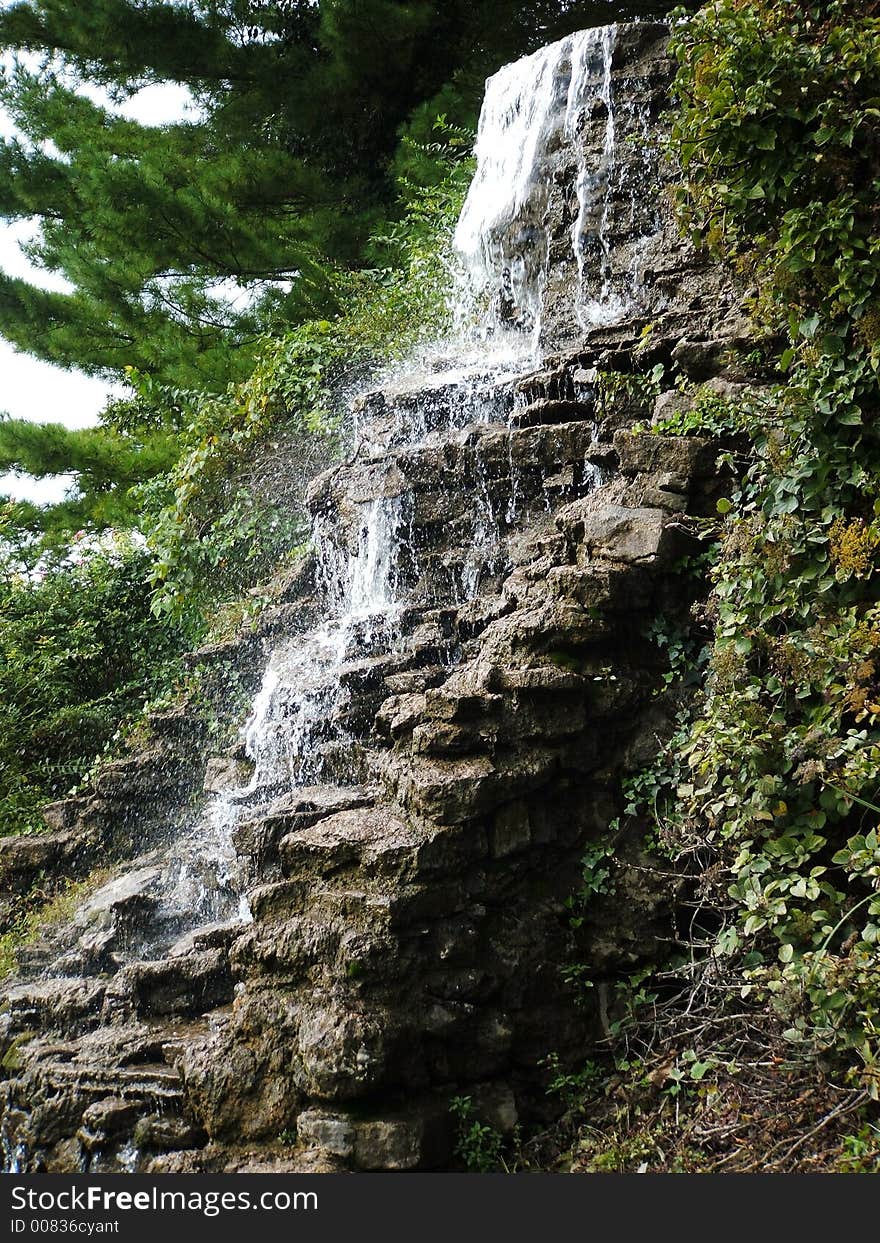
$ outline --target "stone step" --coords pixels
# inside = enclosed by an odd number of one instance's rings
[[[37,1051],[40,1056],[27,1066],[33,1086],[39,1085],[39,1094],[50,1098],[54,1095],[88,1101],[114,1096],[129,1101],[159,1105],[166,1109],[183,1103],[182,1081],[179,1072],[168,1065],[143,1063],[133,1066],[113,1064],[106,1048],[102,1049],[102,1061],[93,1060],[97,1047],[95,1042],[87,1051],[82,1045],[77,1051],[73,1045],[47,1046]]]
[[[310,882],[362,870],[372,881],[404,879],[407,871],[413,868],[415,851],[423,842],[422,836],[394,814],[390,807],[380,806],[342,811],[316,822],[312,826],[287,834],[279,843],[282,871],[287,878]]]
[[[379,794],[378,787],[361,786],[335,787],[327,785],[302,788],[279,798],[236,826],[233,837],[236,853],[244,859],[252,876],[265,876],[268,869],[278,862],[278,844],[283,836],[305,830],[320,820],[338,812],[372,806]]]
[[[98,1024],[107,983],[96,977],[61,977],[34,981],[8,987],[4,996],[4,1034],[6,1038],[34,1030],[55,1030],[69,1034]]]
[[[514,412],[511,418],[511,425],[515,428],[526,428],[542,425],[553,425],[590,420],[595,417],[595,403],[591,402],[542,398]]]
[[[135,1013],[138,1017],[199,1015],[230,1003],[233,996],[233,983],[226,947],[214,947],[153,961],[140,961],[129,964],[117,973],[106,992],[104,1010],[106,1015]]]

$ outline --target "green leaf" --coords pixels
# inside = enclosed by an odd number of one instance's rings
[[[690,1078],[694,1081],[701,1081],[709,1070],[713,1067],[714,1063],[709,1061],[695,1061],[690,1068]]]

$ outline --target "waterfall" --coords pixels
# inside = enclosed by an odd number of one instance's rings
[[[604,667],[619,624],[635,635],[667,568],[657,549],[682,501],[656,469],[643,481],[639,449],[625,434],[632,404],[601,401],[600,374],[634,365],[644,324],[657,323],[652,349],[701,325],[708,298],[661,209],[658,114],[671,77],[664,26],[646,23],[579,32],[502,69],[487,83],[474,176],[455,234],[462,284],[448,295],[460,314],[450,335],[351,392],[349,452],[310,482],[303,500],[312,520],[309,542],[251,626],[186,658],[194,672],[188,700],[152,716],[143,747],[102,770],[93,786],[52,813],[66,831],[48,840],[63,861],[83,844],[83,866],[107,843],[107,872],[18,954],[19,976],[4,991],[0,1040],[10,1052],[0,1108],[0,1164],[21,1173],[77,1161],[92,1174],[238,1166],[242,1157],[276,1170],[314,1157],[379,1168],[405,1146],[419,1165],[434,1163],[434,1100],[453,1083],[495,1088],[524,1085],[516,1055],[534,1036],[536,1016],[563,1049],[581,1048],[581,1036],[541,973],[568,952],[569,930],[535,893],[550,875],[554,894],[577,880],[582,837],[607,811],[607,786],[650,692],[635,645],[619,680]],[[278,1128],[296,1125],[296,1146],[282,1151]],[[222,723],[198,709],[215,709],[228,686]],[[495,953],[519,929],[510,955]]]
[[[637,262],[616,280],[612,278],[611,210],[618,170],[616,113],[613,67],[619,28],[614,24],[575,33],[503,68],[487,80],[476,145],[477,168],[455,232],[455,244],[466,270],[472,298],[480,311],[484,329],[489,335],[515,328],[539,340],[543,297],[550,255],[548,212],[560,150],[570,153],[577,204],[570,235],[571,255],[577,271],[577,318],[582,328],[617,322],[628,311],[639,275]],[[601,147],[581,141],[585,126],[601,126]]]
[[[561,150],[569,164],[574,192],[568,241],[576,283],[576,315],[583,328],[623,317],[634,282],[632,264],[622,281],[613,261],[613,198],[621,167],[613,70],[619,29],[614,25],[576,33],[500,70],[487,83],[476,146],[477,168],[453,239],[464,269],[458,304],[471,306],[470,320],[432,361],[423,355],[382,380],[381,389],[357,397],[352,408],[360,455],[379,464],[396,452],[415,454],[445,442],[471,448],[469,480],[450,479],[450,487],[471,490],[463,557],[451,565],[439,557],[420,569],[410,502],[405,493],[376,496],[349,504],[344,521],[319,507],[311,533],[324,621],[307,633],[285,635],[274,644],[240,738],[225,788],[209,797],[203,808],[177,829],[161,860],[147,855],[151,912],[132,950],[162,955],[186,932],[213,924],[235,924],[250,919],[235,844],[237,827],[298,790],[319,784],[352,785],[362,780],[361,747],[345,721],[347,686],[404,650],[406,610],[427,601],[413,596],[416,583],[435,576],[427,607],[467,606],[488,579],[505,569],[505,537],[522,518],[527,501],[522,459],[514,461],[515,382],[539,363],[542,305],[552,243],[546,221]],[[475,426],[506,427],[510,437],[501,457],[484,461]],[[598,484],[598,472],[584,461],[582,478]],[[496,491],[506,472],[506,493]],[[437,658],[452,661],[452,649]]]
[[[530,328],[539,324],[541,291],[547,259],[547,239],[540,222],[546,207],[548,186],[542,170],[547,148],[560,113],[560,56],[571,40],[564,40],[505,67],[488,80],[479,122],[475,152],[477,167],[454,235],[454,245],[464,262],[476,297],[501,288],[512,313],[519,315],[520,326]],[[501,309],[496,301],[490,311],[492,328],[502,326]]]
[[[178,933],[185,924],[250,919],[246,901],[240,896],[233,833],[245,811],[293,788],[317,783],[324,779],[328,746],[339,739],[333,723],[340,695],[340,674],[353,646],[367,650],[378,642],[391,643],[397,599],[397,572],[401,506],[397,498],[364,504],[355,549],[348,553],[334,541],[319,517],[313,531],[319,578],[329,616],[311,635],[275,646],[243,731],[245,753],[254,770],[247,784],[225,790],[212,799],[192,829],[181,837],[161,892],[162,912]]]
[[[458,307],[459,332],[440,363],[428,353],[384,377],[382,389],[354,401],[355,437],[367,457],[380,458],[396,446],[419,447],[479,423],[508,422],[512,414],[511,382],[539,361],[543,294],[551,255],[547,221],[554,171],[563,148],[574,166],[575,209],[568,239],[576,278],[576,317],[582,328],[618,321],[628,312],[637,281],[637,261],[622,275],[614,270],[612,247],[612,202],[622,163],[617,157],[617,111],[613,75],[619,28],[614,24],[575,33],[500,70],[487,83],[476,143],[476,170],[453,239],[463,270],[452,300]],[[239,806],[322,780],[353,777],[332,767],[335,744],[346,741],[335,721],[341,704],[341,677],[352,658],[392,649],[401,640],[397,621],[407,595],[400,568],[402,554],[416,556],[401,497],[363,502],[356,538],[347,548],[321,513],[314,522],[313,541],[328,618],[313,634],[278,644],[271,655],[245,731],[245,749],[255,768],[249,784],[219,799],[212,823],[226,825],[228,843]],[[484,574],[498,570],[503,531],[518,520],[518,470],[508,449],[509,493],[500,511],[492,503],[485,466],[476,453],[474,523],[466,557],[450,578],[451,599],[460,605],[476,597]],[[599,471],[585,463],[583,475],[597,485]]]

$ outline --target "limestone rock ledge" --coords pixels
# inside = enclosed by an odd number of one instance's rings
[[[619,807],[619,778],[651,754],[670,726],[657,688],[664,662],[646,633],[653,617],[687,611],[679,566],[694,543],[685,509],[701,512],[716,485],[712,445],[650,436],[650,451],[619,429],[605,445],[620,465],[598,489],[585,468],[597,446],[594,419],[554,421],[527,428],[483,425],[401,461],[396,449],[383,451],[380,481],[400,467],[414,514],[411,535],[422,563],[462,555],[450,511],[441,525],[423,496],[435,491],[440,462],[453,460],[459,479],[479,468],[497,510],[516,480],[521,516],[502,525],[503,556],[477,596],[460,605],[436,606],[437,575],[412,566],[413,587],[430,582],[433,590],[405,618],[402,644],[343,672],[349,691],[342,704],[364,781],[302,789],[264,806],[238,826],[236,846],[249,874],[250,926],[196,933],[163,959],[124,966],[72,956],[65,977],[20,983],[8,990],[0,1023],[5,1051],[4,1132],[7,1149],[27,1169],[432,1168],[450,1161],[450,1098],[465,1091],[501,1129],[542,1114],[539,1062],[551,1051],[572,1062],[603,1034],[600,1011],[575,1005],[560,970],[571,961],[589,961],[596,982],[652,956],[665,924],[667,898],[643,883],[637,844],[617,843],[616,900],[590,928],[574,932],[566,903],[578,886],[581,856],[590,843],[605,838]],[[363,498],[364,477],[354,466],[318,483],[314,490],[333,522],[346,524],[351,492]],[[151,870],[145,864],[115,897],[115,926],[139,899],[138,878]],[[676,481],[667,505],[654,485],[659,473]],[[562,473],[568,486],[545,485]]]
[[[576,160],[562,149],[555,169],[545,339],[549,354],[541,370],[496,388],[471,384],[464,407],[455,386],[368,395],[357,412],[365,433],[350,461],[318,476],[308,494],[314,514],[340,547],[356,545],[363,506],[394,501],[405,532],[398,571],[406,602],[393,643],[366,646],[341,669],[335,723],[346,744],[324,757],[323,784],[257,802],[235,830],[253,923],[194,930],[158,959],[138,950],[137,932],[174,810],[203,783],[214,790],[243,762],[238,750],[211,757],[188,710],[157,718],[149,751],[105,769],[91,791],[48,810],[49,836],[0,842],[0,869],[12,904],[41,874],[87,870],[112,843],[118,857],[135,857],[68,928],[22,955],[21,972],[0,997],[0,1138],[9,1168],[28,1171],[401,1170],[448,1167],[451,1157],[450,1098],[471,1095],[479,1116],[503,1132],[548,1115],[542,1060],[551,1052],[573,1065],[604,1035],[608,982],[657,955],[675,896],[650,881],[640,842],[612,836],[623,777],[648,763],[672,727],[662,683],[666,660],[648,633],[658,615],[684,622],[700,584],[681,570],[697,547],[693,519],[713,513],[724,488],[716,442],[632,433],[632,422],[653,415],[638,385],[602,390],[600,373],[645,373],[657,363],[734,394],[750,379],[739,361],[747,334],[735,294],[719,273],[678,239],[665,206],[663,166],[652,156],[652,209],[658,220],[638,309],[615,326],[583,334],[573,313],[568,237]],[[281,602],[242,641],[197,654],[207,669],[235,665],[253,685],[269,648],[310,632],[321,615],[319,575],[306,563]],[[663,29],[645,22],[620,38],[619,87],[647,92],[652,131],[670,80]],[[613,846],[615,891],[573,928],[568,901],[580,886],[583,855],[596,842]],[[579,1005],[562,973],[573,962],[586,963],[594,988]],[[601,116],[582,128],[581,142],[601,145]],[[617,231],[631,227],[623,199],[611,207]],[[670,389],[658,409],[689,399]]]

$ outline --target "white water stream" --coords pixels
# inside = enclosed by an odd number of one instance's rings
[[[325,745],[333,740],[335,713],[340,693],[339,673],[354,649],[367,653],[378,643],[393,645],[395,614],[398,608],[397,557],[401,519],[400,500],[378,499],[363,505],[356,549],[351,553],[339,547],[317,521],[313,530],[319,578],[329,615],[323,625],[309,635],[278,644],[272,653],[243,731],[246,754],[254,769],[246,785],[230,787],[210,801],[197,823],[179,839],[162,894],[165,918],[181,925],[195,922],[247,921],[250,917],[246,901],[239,893],[233,831],[245,810],[292,789],[319,782],[324,775]]]
[[[571,250],[577,271],[577,316],[582,328],[613,323],[625,316],[632,300],[611,286],[610,206],[617,161],[617,103],[612,76],[619,29],[616,24],[577,32],[501,69],[487,81],[476,146],[477,168],[455,232],[455,244],[466,266],[471,298],[482,308],[484,329],[490,334],[506,321],[532,333],[536,344],[540,334],[543,295],[549,261],[548,208],[559,149],[568,148],[575,166],[576,217],[570,231]],[[578,141],[584,125],[599,124],[603,132],[601,154],[595,159],[596,144]],[[636,264],[628,282],[634,291],[639,275]],[[640,101],[626,101],[626,108],[639,107]]]
[[[380,454],[390,444],[416,447],[453,430],[499,419],[499,393],[536,364],[549,251],[546,221],[552,158],[564,142],[575,152],[577,214],[571,229],[571,249],[577,272],[577,313],[582,325],[611,322],[623,316],[628,306],[609,282],[609,195],[616,164],[616,112],[612,76],[617,26],[579,32],[498,71],[488,82],[476,145],[477,169],[454,237],[466,274],[458,304],[471,309],[460,316],[464,334],[449,346],[443,368],[411,367],[383,383],[393,425],[378,433],[363,427],[368,453]],[[281,640],[272,652],[242,736],[252,768],[249,779],[216,795],[173,843],[158,891],[160,923],[177,930],[249,919],[234,848],[234,831],[244,815],[297,788],[327,780],[346,780],[346,773],[327,769],[327,755],[345,748],[347,738],[334,719],[340,704],[343,671],[352,661],[394,651],[401,640],[399,620],[407,600],[400,570],[402,552],[414,558],[405,496],[361,503],[356,538],[344,547],[338,529],[319,516],[312,535],[327,620],[315,631]],[[498,555],[500,524],[517,518],[517,486],[511,458],[511,492],[503,514],[494,513],[485,479],[478,477],[475,522],[470,551],[452,589],[458,604],[473,597]],[[602,127],[601,152],[590,161],[577,138],[585,119],[595,115]]]

